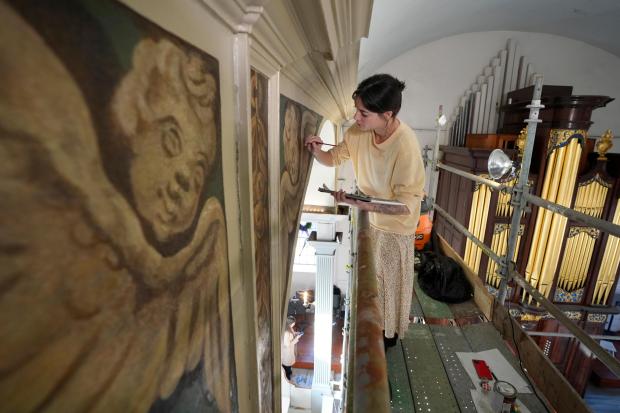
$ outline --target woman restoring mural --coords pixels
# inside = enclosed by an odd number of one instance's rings
[[[210,188],[218,175],[220,148],[218,71],[205,55],[165,36],[141,38],[134,46],[130,66],[113,92],[108,114],[92,113],[80,84],[36,29],[5,3],[0,3],[0,66],[3,86],[0,90],[0,211],[2,218],[0,242],[0,354],[11,356],[0,358],[0,396],[4,411],[128,411],[168,410],[165,403],[188,389],[178,386],[187,375],[201,396],[201,406],[226,412],[235,410],[234,380],[226,231],[220,184]],[[96,116],[108,116],[113,126],[104,140],[113,140],[127,179],[120,187],[108,175],[103,163],[113,162],[100,154],[98,130],[93,121]]]
[[[352,96],[356,111],[354,116],[355,124],[348,129],[342,142],[328,151],[322,151],[323,140],[318,136],[306,135],[304,143],[307,149],[321,164],[333,167],[341,164],[347,160],[351,160],[359,188],[365,195],[400,201],[395,205],[389,205],[358,201],[345,197],[345,193],[341,190],[334,193],[335,201],[353,206],[369,212],[370,232],[374,251],[380,313],[383,320],[385,350],[397,344],[398,335],[402,338],[408,329],[414,276],[414,240],[419,218],[425,178],[424,168],[417,138],[412,129],[397,117],[401,107],[402,95],[405,84],[389,74],[377,74],[366,79],[360,83]]]

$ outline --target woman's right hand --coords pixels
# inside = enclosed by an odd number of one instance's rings
[[[323,141],[322,140],[319,136],[309,135],[304,140],[304,146],[314,155],[317,151],[321,151],[321,146],[323,145]]]

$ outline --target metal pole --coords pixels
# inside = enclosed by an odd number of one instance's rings
[[[468,237],[473,242],[485,252],[491,259],[500,264],[502,260],[493,250],[481,241],[465,227],[446,212],[446,211],[436,204],[433,204],[433,208],[449,222],[454,226],[462,233]]]
[[[457,168],[452,167],[439,162],[436,167],[466,178],[473,181],[483,184],[487,186],[492,190],[500,191],[503,190],[511,190],[511,188],[505,184],[501,184],[492,180],[484,178],[480,176],[466,172]]]
[[[436,134],[432,153],[432,157],[430,165],[429,188],[428,200],[428,205],[434,205],[436,196],[435,180],[435,176],[438,172],[437,167],[438,163],[439,143],[441,127],[440,120],[443,114],[443,107],[441,104],[439,107],[435,130]],[[429,217],[432,221],[434,218],[434,213],[432,209],[429,212]]]
[[[564,216],[572,220],[589,225],[602,230],[616,236],[620,237],[620,226],[612,223],[608,221],[599,219],[579,212],[531,194],[524,194],[525,199],[533,204]]]
[[[507,283],[510,275],[509,266],[512,262],[516,246],[516,242],[519,230],[521,217],[526,206],[526,201],[523,195],[528,189],[528,179],[537,125],[542,121],[538,119],[540,109],[545,107],[541,103],[541,99],[543,80],[543,76],[536,76],[532,102],[528,107],[530,110],[529,118],[524,121],[528,124],[525,146],[517,185],[512,189],[511,205],[513,206],[513,210],[506,254],[502,259],[500,266],[500,272],[501,278],[498,296],[499,303],[503,306],[507,293]]]
[[[567,338],[576,337],[573,333],[564,333],[544,331],[525,331],[528,335],[532,336],[555,337],[562,337]],[[620,336],[600,335],[590,335],[591,338],[597,340],[620,341]]]

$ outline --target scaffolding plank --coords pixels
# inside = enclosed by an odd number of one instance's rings
[[[431,325],[430,328],[435,341],[437,350],[444,366],[445,371],[452,387],[452,391],[460,408],[461,412],[476,412],[475,405],[471,397],[471,390],[475,388],[459,359],[455,353],[458,352],[470,352],[471,348],[468,342],[460,328],[435,325]]]
[[[418,283],[417,277],[414,277],[414,292],[417,297],[417,299],[420,304],[425,317],[439,318],[452,319],[453,317],[452,313],[448,305],[442,302],[435,300],[424,293],[420,287]]]
[[[436,411],[441,412],[459,412],[459,408],[457,403],[448,378],[445,371],[429,326],[422,324],[411,324],[408,331],[402,341],[404,353],[404,359],[409,377],[416,412]]]
[[[397,345],[387,350],[386,358],[388,373],[388,379],[392,389],[391,412],[410,412],[414,411],[414,404],[407,371],[407,367],[405,362],[403,346],[399,339]]]
[[[467,301],[462,303],[449,304],[449,308],[453,315],[455,319],[477,317],[483,314],[472,299]]]
[[[472,349],[471,351],[476,352],[497,348],[518,373],[527,380],[520,367],[519,361],[508,347],[492,323],[481,323],[461,327],[463,332]],[[519,393],[518,398],[532,413],[543,412],[548,412],[542,403],[534,393]]]
[[[414,288],[412,296],[412,299],[410,313],[410,319],[413,317],[423,318],[424,317],[424,313],[420,304],[420,302],[417,296],[416,289]],[[415,281],[414,284],[415,286]]]

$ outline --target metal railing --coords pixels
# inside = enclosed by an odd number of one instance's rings
[[[511,195],[512,215],[506,254],[500,257],[486,245],[440,207],[432,199],[431,206],[458,230],[479,247],[486,254],[500,266],[500,283],[498,295],[498,302],[503,305],[507,294],[507,284],[509,280],[513,280],[528,293],[550,313],[611,370],[616,376],[620,377],[620,362],[612,356],[595,341],[592,337],[573,322],[556,306],[536,289],[515,270],[515,263],[508,258],[514,256],[521,217],[529,202],[540,207],[574,220],[620,237],[620,226],[581,213],[536,196],[529,193],[528,178],[534,144],[537,124],[541,122],[538,118],[539,110],[545,106],[541,105],[542,81],[542,75],[536,78],[532,103],[527,106],[530,110],[529,118],[524,121],[528,124],[527,135],[518,181],[514,187],[509,187],[446,165],[437,162],[438,152],[438,144],[436,144],[431,167],[431,174],[434,175],[439,168],[488,186],[492,189],[508,191]]]

